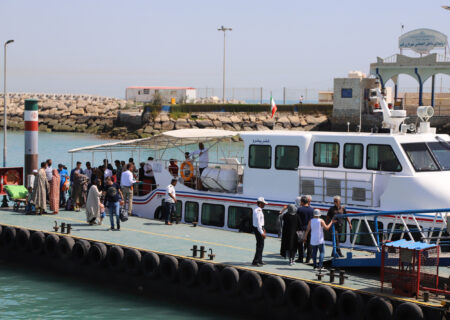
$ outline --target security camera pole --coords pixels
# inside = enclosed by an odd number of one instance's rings
[[[223,31],[224,35],[224,47],[223,64],[223,105],[225,102],[225,65],[226,61],[225,59],[226,49],[225,51],[226,45],[226,31],[232,31],[232,28],[227,28],[223,26],[220,26],[222,27],[217,30],[219,31]]]

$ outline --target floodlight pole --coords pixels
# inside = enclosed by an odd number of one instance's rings
[[[3,167],[6,167],[7,151],[7,101],[6,82],[6,74],[7,76],[6,69],[6,65],[7,58],[6,60],[7,49],[7,45],[15,41],[13,40],[9,40],[5,42],[4,47],[4,128],[4,132],[3,159]]]
[[[220,26],[222,27],[217,30],[219,31],[223,31],[224,35],[224,45],[223,64],[223,104],[225,104],[225,83],[226,65],[226,58],[225,60],[226,54],[226,31],[232,31],[232,28],[227,28],[223,26]]]

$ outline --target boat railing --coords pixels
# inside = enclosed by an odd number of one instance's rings
[[[331,228],[333,251],[333,256],[336,256],[337,250],[337,246],[336,237],[345,236],[349,235],[351,240],[350,249],[364,250],[371,251],[380,252],[383,243],[401,239],[417,241],[422,241],[428,243],[435,243],[442,246],[449,247],[450,245],[448,234],[448,225],[450,218],[450,208],[444,208],[440,209],[411,210],[391,211],[381,211],[373,213],[360,213],[354,214],[336,215],[336,219],[343,219],[347,218],[352,219],[359,218],[354,228],[348,234],[346,226],[344,230],[337,230],[334,223]],[[378,221],[380,217],[389,218],[390,227],[380,229]],[[425,217],[432,220],[431,224],[418,223]],[[362,245],[356,241],[364,236],[367,241]]]

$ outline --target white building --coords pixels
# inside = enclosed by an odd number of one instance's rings
[[[196,99],[196,89],[191,87],[160,87],[138,86],[132,86],[126,88],[126,101],[145,102],[152,102],[156,94],[159,94],[162,99],[162,103],[179,103],[190,102]]]

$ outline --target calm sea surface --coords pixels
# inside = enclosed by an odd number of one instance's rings
[[[9,267],[0,262],[0,319],[162,319],[166,320],[179,319],[226,319],[230,317],[221,317],[214,313],[194,308],[188,309],[184,306],[179,306],[123,293],[107,288],[62,277],[57,275],[43,274],[28,268]],[[48,158],[52,158],[54,163],[65,163],[70,169],[71,163],[71,156],[66,152],[73,148],[104,143],[112,140],[104,140],[92,135],[61,133],[39,133],[39,160],[44,161]],[[24,152],[24,136],[22,131],[10,132],[8,134],[8,151],[7,166],[23,166]],[[91,161],[93,156],[89,153],[77,155],[73,160]],[[129,155],[125,154],[113,154],[114,159],[118,158],[127,160]],[[96,155],[95,162],[97,166],[105,156],[105,154]],[[0,134],[1,155],[0,162],[3,158],[3,135]],[[137,162],[137,154],[134,158]]]

